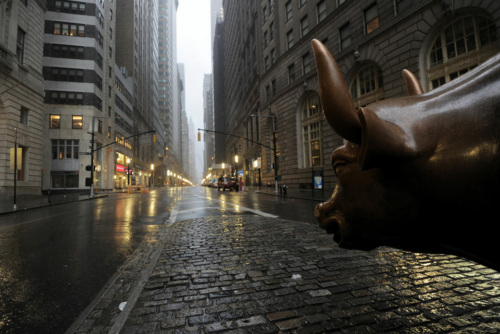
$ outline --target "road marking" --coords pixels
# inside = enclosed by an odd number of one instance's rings
[[[264,212],[235,204],[229,202],[216,199],[207,199],[207,201],[209,201],[221,203],[225,205],[229,205],[234,207],[238,210],[246,211],[251,212],[258,215],[269,218],[278,218],[279,216],[271,214]],[[210,209],[225,209],[225,208],[218,206],[220,207],[204,207],[180,211],[179,213],[181,213],[189,211],[198,210],[207,208]],[[184,204],[186,203],[181,203]]]

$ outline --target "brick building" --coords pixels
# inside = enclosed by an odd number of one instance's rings
[[[229,163],[236,154],[243,160],[246,184],[259,184],[274,183],[274,147],[277,153],[279,182],[293,188],[313,188],[313,175],[322,175],[325,189],[333,188],[336,180],[329,161],[331,152],[344,142],[328,125],[322,116],[315,63],[310,43],[313,38],[322,41],[337,60],[356,106],[363,106],[378,100],[406,95],[406,89],[401,71],[407,68],[417,76],[425,92],[429,91],[463,74],[500,51],[499,37],[500,19],[500,3],[491,1],[459,1],[363,0],[359,1],[295,0],[282,1],[264,0],[224,1],[224,88],[225,126],[229,133],[238,133],[249,140],[226,136],[226,159]]]

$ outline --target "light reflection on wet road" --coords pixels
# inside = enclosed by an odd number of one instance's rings
[[[131,255],[141,242],[147,242],[161,224],[167,220],[172,203],[182,199],[182,205],[177,219],[181,220],[202,217],[253,213],[271,214],[286,219],[315,223],[312,213],[317,202],[280,198],[270,195],[251,192],[224,192],[209,188],[196,187],[192,188],[164,188],[151,191],[147,194],[112,194],[108,197],[54,206],[2,216],[0,223],[0,332],[56,333],[65,331],[116,271]]]

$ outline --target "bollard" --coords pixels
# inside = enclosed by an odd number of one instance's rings
[[[51,204],[51,192],[49,189],[47,193],[48,199],[48,203]]]
[[[287,193],[287,186],[285,185],[283,185],[283,195],[285,195],[286,197]]]
[[[282,195],[283,189],[281,185],[277,186],[279,187],[279,194]]]

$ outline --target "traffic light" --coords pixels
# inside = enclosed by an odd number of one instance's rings
[[[156,143],[157,141],[157,136],[155,132],[153,135],[153,143]]]
[[[198,132],[198,141],[201,142],[201,134],[202,133]]]

